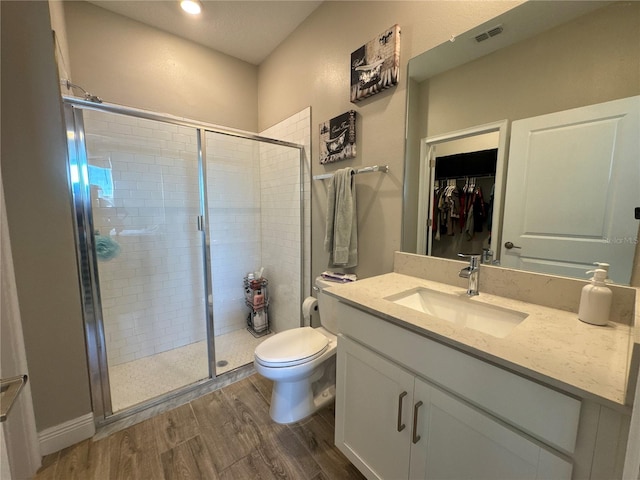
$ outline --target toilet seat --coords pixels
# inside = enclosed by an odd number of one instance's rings
[[[255,358],[261,364],[267,367],[286,367],[293,366],[308,362],[323,354],[329,344],[329,338],[310,327],[303,327],[284,331],[277,334],[261,343],[255,350]]]

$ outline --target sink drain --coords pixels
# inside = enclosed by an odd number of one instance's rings
[[[228,361],[224,360],[219,360],[221,361],[217,361],[216,364],[219,367],[224,367],[228,365]]]

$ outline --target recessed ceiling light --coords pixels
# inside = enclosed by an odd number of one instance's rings
[[[201,13],[201,5],[199,1],[197,0],[182,0],[180,3],[182,9],[186,12],[193,15],[197,15]]]

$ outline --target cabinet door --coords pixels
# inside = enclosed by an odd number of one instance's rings
[[[370,479],[407,479],[409,474],[409,442],[411,427],[411,410],[413,395],[414,376],[379,355],[344,337],[338,336],[336,399],[336,417],[335,438],[337,447]]]
[[[471,479],[475,480],[516,479],[571,479],[572,463],[553,454],[489,416],[459,400],[416,378],[415,384],[414,403],[424,402],[417,410],[418,417],[416,435],[420,435],[420,441],[411,445],[411,466],[410,479]]]

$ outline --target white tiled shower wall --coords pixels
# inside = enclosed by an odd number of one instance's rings
[[[195,228],[195,219],[199,212],[199,196],[195,130],[126,116],[84,111],[90,165],[111,169],[115,188],[113,199],[93,200],[94,228],[120,244],[120,254],[112,260],[98,262],[105,333],[109,364],[114,365],[206,339],[201,235]],[[243,300],[242,277],[249,271],[265,266],[272,298],[271,317],[276,331],[297,326],[299,317],[300,242],[299,227],[300,216],[299,151],[224,135],[207,133],[207,167],[212,269],[214,298],[215,336],[245,327],[247,309]],[[306,145],[305,182],[309,181],[310,108],[262,133],[268,136]],[[305,188],[305,238],[310,239],[309,191]],[[307,273],[311,254],[307,239],[304,254]],[[305,295],[311,290],[305,274]]]

